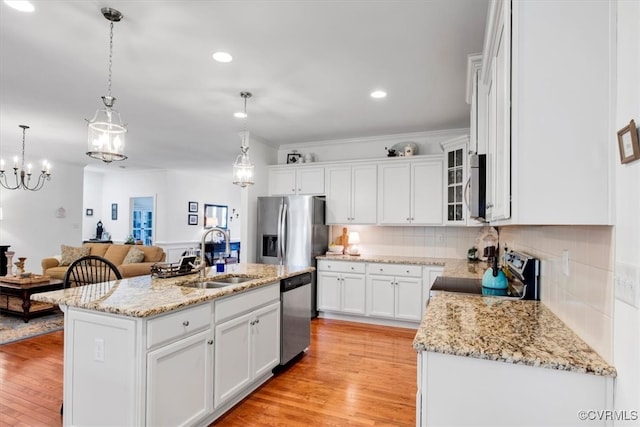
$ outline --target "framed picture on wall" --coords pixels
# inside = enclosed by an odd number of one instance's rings
[[[188,225],[197,225],[198,223],[198,216],[194,214],[189,214],[188,217]]]
[[[198,202],[188,202],[188,212],[193,213],[197,213],[198,211]]]
[[[111,219],[113,220],[117,220],[118,218],[118,207],[117,203],[112,203],[111,208]]]
[[[634,120],[631,120],[629,125],[617,132],[621,163],[626,163],[640,159],[640,150],[637,131]]]

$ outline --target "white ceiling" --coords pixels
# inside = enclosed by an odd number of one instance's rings
[[[488,0],[362,1],[349,0],[269,1],[35,1],[36,12],[23,14],[0,3],[0,153],[6,160],[20,151],[21,123],[32,126],[27,132],[27,160],[49,159],[54,165],[59,161],[98,166],[102,163],[86,157],[86,118],[91,118],[106,93],[109,23],[99,11],[104,5],[120,10],[125,18],[114,27],[113,94],[117,99],[116,106],[128,126],[127,147],[128,160],[105,167],[150,168],[228,168],[238,152],[243,121],[232,116],[242,108],[241,90],[255,95],[248,102],[248,130],[271,145],[469,127],[469,107],[465,102],[466,55],[481,52]],[[212,61],[211,54],[219,50],[231,52],[235,61],[225,64]],[[388,98],[374,101],[368,94],[379,87],[388,91]]]

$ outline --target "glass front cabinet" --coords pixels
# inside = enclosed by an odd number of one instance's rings
[[[445,167],[444,171],[445,175],[444,180],[445,186],[444,199],[445,197],[444,209],[445,225],[467,225],[468,213],[467,202],[465,202],[466,190],[465,192],[468,176],[468,150],[469,136],[465,135],[441,144],[444,151]]]

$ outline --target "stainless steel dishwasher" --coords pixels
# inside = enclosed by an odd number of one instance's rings
[[[281,342],[280,365],[284,365],[296,356],[308,348],[310,344],[310,339],[311,285],[312,277],[311,273],[305,273],[281,280]]]

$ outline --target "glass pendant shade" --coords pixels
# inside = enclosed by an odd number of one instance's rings
[[[242,139],[241,154],[237,156],[236,160],[233,166],[233,184],[243,187],[254,184],[254,166],[251,162],[248,153],[249,148],[248,145],[249,132],[242,132],[241,135]]]
[[[94,116],[88,123],[88,150],[86,154],[94,158],[101,160],[106,163],[123,160],[127,158],[124,154],[126,128],[122,121],[119,113],[111,107],[116,98],[112,98],[109,103],[107,97],[103,97],[105,108],[97,110]]]

